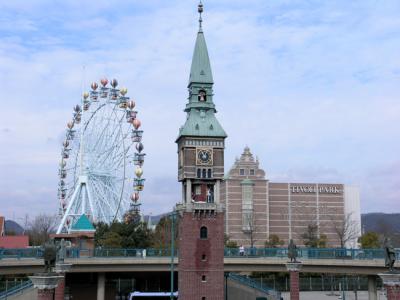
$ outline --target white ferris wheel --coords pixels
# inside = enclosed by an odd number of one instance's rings
[[[72,121],[67,123],[66,136],[62,144],[61,159],[59,170],[58,196],[60,203],[60,215],[61,219],[56,233],[70,232],[71,227],[83,213],[93,222],[101,222],[110,223],[116,220],[129,222],[139,217],[140,211],[139,192],[143,190],[144,185],[143,170],[144,157],[142,139],[143,132],[140,128],[141,124],[140,120],[136,117],[135,102],[128,97],[126,88],[117,89],[118,83],[116,79],[111,80],[110,85],[106,78],[100,80],[100,85],[94,81],[91,85],[91,91],[83,93],[81,106],[77,104],[74,108]]]

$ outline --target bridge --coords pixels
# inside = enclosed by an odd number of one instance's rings
[[[66,262],[72,265],[69,273],[132,272],[166,272],[170,270],[171,262],[170,252],[166,250],[152,249],[102,249],[98,248],[93,250],[71,249],[67,252]],[[341,274],[375,275],[385,271],[384,263],[383,249],[327,249],[299,248],[299,260],[304,264],[301,272],[308,273]],[[226,272],[250,273],[255,272],[286,272],[287,248],[256,248],[248,249],[242,257],[236,249],[225,249],[224,268]],[[0,274],[29,274],[43,271],[42,249],[37,248],[31,249],[0,249]],[[396,253],[397,259],[396,267],[400,267],[400,249]],[[175,270],[179,270],[178,259],[175,255],[174,260]]]

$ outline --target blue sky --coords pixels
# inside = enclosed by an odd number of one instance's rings
[[[247,144],[259,159],[270,181],[319,182],[338,182],[360,186],[362,211],[400,212],[400,125],[400,2],[396,0],[376,1],[313,1],[222,0],[205,2],[204,28],[213,70],[218,117],[228,134],[225,166],[228,170]],[[187,96],[186,88],[197,27],[197,1],[158,0],[134,1],[61,1],[32,0],[28,1],[1,1],[0,6],[0,189],[1,214],[18,219],[27,214],[32,216],[42,211],[57,211],[57,171],[62,137],[74,105],[79,102],[83,81],[87,84],[104,76],[116,78],[129,89],[129,95],[136,99],[145,132],[144,142],[147,158],[145,166],[146,188],[143,199],[143,212],[155,214],[169,210],[180,198],[180,186],[177,182],[175,138],[185,119],[183,111]]]

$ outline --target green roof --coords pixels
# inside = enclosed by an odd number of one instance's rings
[[[88,218],[85,214],[82,214],[81,216],[71,228],[71,231],[95,231],[95,229],[92,224]]]
[[[210,62],[206,42],[202,30],[199,30],[196,40],[192,61],[189,82],[189,86],[191,82],[192,83],[213,83],[213,79]]]
[[[188,116],[184,125],[180,129],[179,133],[179,137],[184,136],[191,136],[214,137],[227,137],[227,135],[222,127],[216,118],[213,110],[196,110],[194,109],[188,112]]]

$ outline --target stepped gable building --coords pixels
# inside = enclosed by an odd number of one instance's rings
[[[188,87],[189,95],[185,110],[187,117],[185,124],[180,128],[178,137],[176,141],[178,148],[178,179],[182,184],[182,203],[176,207],[180,217],[179,228],[179,271],[178,275],[179,299],[188,300],[224,300],[224,213],[220,201],[220,188],[224,173],[224,147],[226,134],[215,115],[216,111],[213,99],[213,79],[208,52],[201,24],[202,24],[201,14],[204,6],[200,3],[198,9],[200,14],[199,25],[193,56]]]
[[[225,221],[225,231],[231,239],[245,246],[250,246],[252,241],[255,246],[262,247],[271,234],[276,234],[287,244],[289,239],[293,239],[297,245],[304,245],[301,236],[305,231],[308,225],[313,224],[317,225],[319,235],[323,234],[327,236],[327,247],[340,247],[340,241],[334,227],[340,228],[342,221],[346,218],[357,233],[361,236],[361,225],[359,195],[358,188],[342,184],[301,183],[273,183],[268,180],[264,171],[260,167],[258,159],[255,159],[247,146],[240,158],[236,160],[221,186],[221,203],[225,205],[226,212]],[[357,247],[357,239],[355,238],[347,242],[345,246],[352,248]]]

